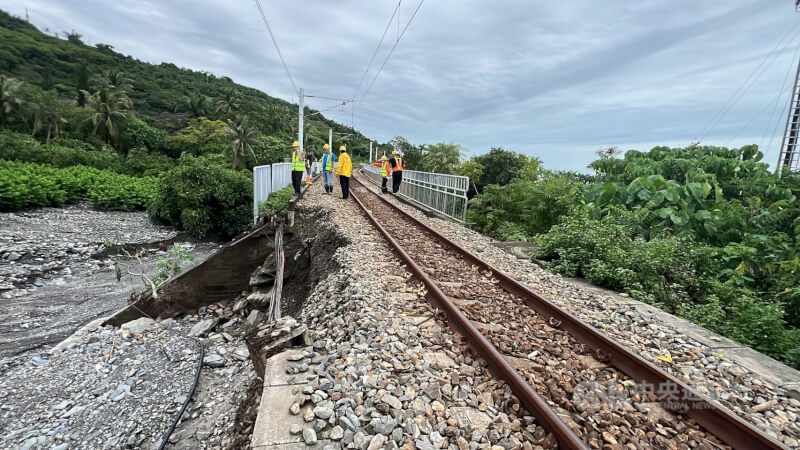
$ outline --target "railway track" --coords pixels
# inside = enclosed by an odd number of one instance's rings
[[[556,437],[560,448],[594,448],[629,449],[652,448],[679,449],[699,448],[776,449],[785,447],[731,412],[615,342],[481,260],[373,192],[356,180],[351,189],[354,199],[418,280],[426,286],[428,299],[446,318],[448,325],[461,336],[475,353],[486,361],[493,372],[507,383],[525,409]]]

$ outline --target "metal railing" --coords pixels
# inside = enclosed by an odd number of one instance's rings
[[[398,194],[410,200],[430,208],[463,224],[466,220],[467,198],[467,192],[469,184],[469,177],[408,170],[404,170],[402,181]],[[367,164],[362,164],[361,169],[366,178],[377,185],[381,184],[380,168]]]
[[[272,165],[272,192],[277,191],[287,186],[291,185],[291,163],[276,163]]]
[[[291,185],[291,163],[277,163],[270,165],[255,166],[253,170],[253,211],[254,223],[256,223],[259,215],[259,205],[268,199],[270,194],[279,190],[287,186]]]

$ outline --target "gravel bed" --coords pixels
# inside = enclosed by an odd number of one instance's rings
[[[405,449],[553,448],[556,440],[526,414],[505,384],[490,375],[484,363],[473,358],[470,352],[434,314],[424,296],[424,289],[412,279],[352,200],[322,195],[321,185],[315,184],[306,194],[302,205],[333,209],[331,222],[350,242],[337,250],[334,258],[341,266],[341,270],[321,281],[312,292],[299,319],[308,326],[314,340],[313,346],[306,349],[305,360],[298,361],[296,370],[302,374],[309,370],[309,363],[316,364],[290,413],[298,413],[301,405],[311,402],[315,407],[306,419],[307,426],[291,430],[310,443],[329,439],[338,447],[369,449],[401,447]]]
[[[0,298],[8,299],[23,296],[42,286],[50,285],[61,286],[69,279],[101,270],[112,264],[109,258],[95,259],[95,255],[105,249],[104,242],[132,244],[143,244],[173,239],[178,233],[170,228],[151,224],[144,212],[120,212],[95,210],[83,205],[74,205],[61,208],[40,208],[15,212],[0,213]]]
[[[192,450],[199,449],[217,449],[228,448],[234,437],[234,421],[238,408],[247,395],[250,384],[257,376],[250,360],[248,349],[244,341],[244,336],[247,325],[244,319],[244,310],[233,312],[233,301],[200,308],[198,314],[187,317],[182,321],[192,328],[188,331],[193,335],[198,335],[205,345],[206,351],[198,385],[186,410],[170,439],[167,448]]]
[[[184,402],[192,384],[200,352],[199,344],[187,335],[187,325],[170,319],[156,324],[148,319],[139,319],[127,329],[97,328],[87,332],[59,351],[34,357],[22,364],[4,368],[0,374],[0,447],[27,449],[35,448],[68,449],[151,448],[159,442]]]
[[[633,448],[668,448],[674,442],[680,448],[715,448],[722,445],[715,437],[708,435],[691,419],[666,413],[661,409],[655,414],[657,395],[636,395],[635,384],[620,371],[597,361],[585,347],[564,331],[549,325],[546,319],[520,303],[518,299],[497,285],[497,280],[470,264],[464,262],[461,257],[437,243],[435,237],[404,218],[366,189],[358,186],[354,190],[365,205],[429,276],[438,282],[443,290],[506,358],[510,360],[536,391],[554,407],[569,411],[572,428],[592,448],[600,448],[603,443],[624,445]],[[578,386],[589,386],[600,389],[610,384],[623,390],[625,399],[609,409],[574,394],[583,392]]]
[[[387,195],[388,200],[435,230],[513,277],[544,297],[552,301],[679,379],[716,399],[742,417],[790,447],[800,447],[800,401],[788,396],[786,391],[726,358],[723,352],[709,347],[663,323],[654,322],[652,314],[635,312],[627,303],[614,297],[583,288],[526,260],[521,260],[492,245],[493,240],[453,222],[425,216],[422,212]],[[672,363],[661,361],[658,356],[670,355]],[[365,184],[375,193],[379,190],[365,179]]]

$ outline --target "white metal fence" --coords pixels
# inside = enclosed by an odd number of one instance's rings
[[[465,222],[466,218],[467,198],[467,192],[469,185],[469,178],[465,176],[450,175],[409,170],[404,170],[402,181],[398,194],[411,200],[426,206],[461,223]],[[380,168],[362,163],[361,168],[367,179],[376,184],[381,185]],[[391,189],[391,179],[388,184]]]
[[[253,195],[254,201],[253,206],[254,224],[257,221],[259,204],[267,200],[270,194],[287,186],[291,185],[291,163],[277,163],[270,165],[255,166],[253,170],[253,180],[254,184]]]
[[[291,163],[276,163],[272,165],[272,192],[277,191],[287,186],[291,185]]]

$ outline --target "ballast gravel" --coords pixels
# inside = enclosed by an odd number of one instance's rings
[[[635,310],[629,303],[615,295],[609,295],[600,290],[586,288],[546,270],[529,260],[520,259],[491,244],[496,241],[454,222],[425,216],[421,211],[404,203],[389,195],[384,197],[395,205],[459,245],[474,253],[487,262],[504,271],[534,291],[595,327],[649,361],[715,399],[755,426],[792,448],[800,447],[800,401],[789,396],[787,391],[727,358],[724,350],[715,350],[660,321],[652,314]],[[362,176],[360,180],[375,193],[380,190]]]

